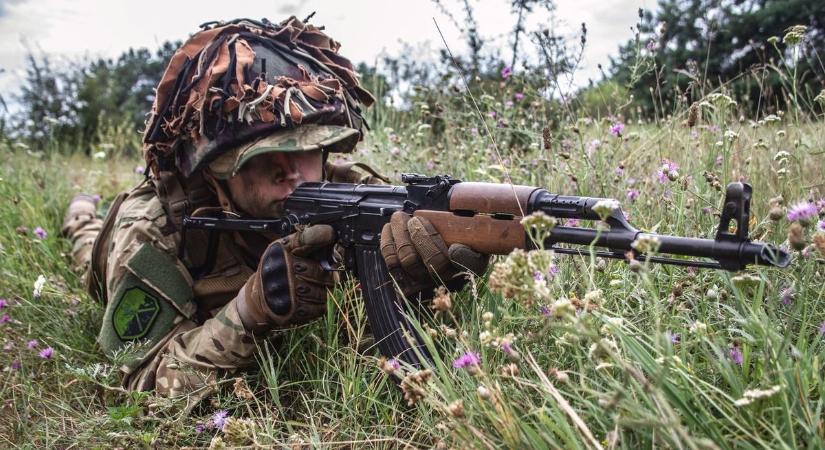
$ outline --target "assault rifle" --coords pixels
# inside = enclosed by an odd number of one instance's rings
[[[426,355],[423,343],[407,319],[407,309],[399,299],[379,249],[381,229],[395,211],[404,211],[413,215],[426,217],[441,234],[447,245],[460,242],[482,253],[504,255],[515,249],[530,249],[537,247],[519,220],[525,216],[539,211],[551,217],[600,221],[597,204],[610,199],[557,195],[538,187],[459,181],[444,175],[431,177],[415,174],[403,174],[402,179],[406,186],[368,185],[320,182],[302,183],[285,201],[285,218],[272,220],[241,219],[226,217],[185,217],[184,228],[219,231],[262,232],[283,235],[292,233],[298,225],[331,224],[336,231],[338,244],[343,248],[343,266],[359,279],[371,330],[383,355],[418,365],[420,355]],[[592,253],[600,257],[626,259],[627,252],[632,252],[635,258],[657,263],[738,271],[751,264],[785,267],[790,263],[790,254],[770,244],[751,241],[748,236],[752,187],[739,182],[728,184],[715,239],[703,239],[645,233],[631,226],[620,209],[614,209],[603,219],[610,229],[555,226],[543,243],[544,248],[560,253],[588,255]],[[642,254],[631,244],[642,238],[655,239],[659,242],[657,255]],[[691,259],[669,257],[660,255],[687,256]]]

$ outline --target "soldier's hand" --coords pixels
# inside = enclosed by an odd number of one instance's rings
[[[324,270],[321,266],[320,259],[316,254],[320,252],[331,252],[331,248],[335,241],[334,229],[328,225],[314,225],[306,228],[274,242],[267,247],[260,261],[258,269],[251,277],[238,295],[238,310],[242,321],[248,330],[256,332],[306,323],[323,315],[326,311],[327,292],[334,287],[336,273]]]
[[[438,284],[445,284],[453,288],[467,280],[462,274],[469,271],[479,275],[484,273],[489,263],[489,255],[481,254],[462,244],[453,244],[448,247],[439,233],[425,217],[415,217],[400,211],[392,215],[389,223],[384,225],[381,235],[381,252],[390,273],[395,279],[405,296],[410,296],[431,289]]]

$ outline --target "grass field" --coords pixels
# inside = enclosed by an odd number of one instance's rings
[[[0,447],[123,448],[186,446],[317,446],[339,448],[771,448],[825,448],[823,408],[825,348],[825,198],[825,128],[821,121],[797,122],[790,114],[740,119],[723,97],[708,97],[696,126],[687,127],[688,111],[651,123],[610,119],[573,118],[551,131],[533,119],[541,102],[529,93],[517,99],[533,106],[512,107],[512,92],[506,90],[479,100],[481,110],[448,108],[440,114],[449,127],[436,129],[421,104],[408,121],[382,119],[354,158],[371,163],[396,178],[400,172],[448,173],[462,179],[539,185],[564,194],[616,197],[635,226],[660,233],[713,238],[726,182],[743,180],[754,185],[751,231],[752,238],[799,249],[789,269],[755,268],[739,273],[646,265],[635,271],[623,262],[565,256],[498,259],[494,284],[485,276],[451,299],[452,307],[423,320],[422,326],[439,352],[428,372],[394,371],[405,380],[403,394],[396,386],[371,341],[357,290],[348,284],[332,295],[328,316],[314,324],[286,333],[261,350],[260,369],[227,377],[216,397],[190,408],[185,400],[121,391],[117,374],[94,344],[103,309],[83,292],[81,280],[68,266],[69,245],[58,234],[64,206],[75,191],[98,193],[104,202],[140,179],[138,158],[46,155],[14,146],[0,152],[0,342]],[[810,201],[820,217],[807,216],[797,203]],[[792,225],[787,214],[805,219],[805,226]]]

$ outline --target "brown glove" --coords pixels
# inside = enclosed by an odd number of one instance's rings
[[[461,274],[469,270],[477,275],[484,273],[489,263],[489,256],[474,251],[468,246],[461,244],[453,244],[448,247],[438,232],[426,218],[414,217],[399,211],[392,215],[389,223],[384,225],[381,236],[381,252],[390,273],[399,285],[403,294],[408,297],[432,288],[437,284],[443,283],[452,288],[457,288],[467,280]]]
[[[327,291],[334,287],[336,273],[322,269],[319,259],[313,258],[314,253],[331,248],[335,240],[334,229],[328,225],[314,225],[271,243],[264,252],[257,271],[252,275],[236,297],[239,315],[246,329],[256,333],[266,332],[272,329],[304,324],[323,315],[326,311]]]

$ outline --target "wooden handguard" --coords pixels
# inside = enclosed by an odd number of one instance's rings
[[[451,188],[449,196],[449,210],[454,211],[471,211],[476,213],[497,214],[507,214],[520,217],[525,215],[531,194],[540,188],[528,186],[474,182],[462,182],[455,185]]]
[[[458,243],[466,245],[479,253],[505,255],[510,253],[514,248],[525,248],[526,242],[526,233],[520,222],[520,217],[513,219],[499,219],[488,215],[460,216],[447,211],[419,210],[412,214],[417,217],[424,217],[429,220],[442,237],[447,245]]]

